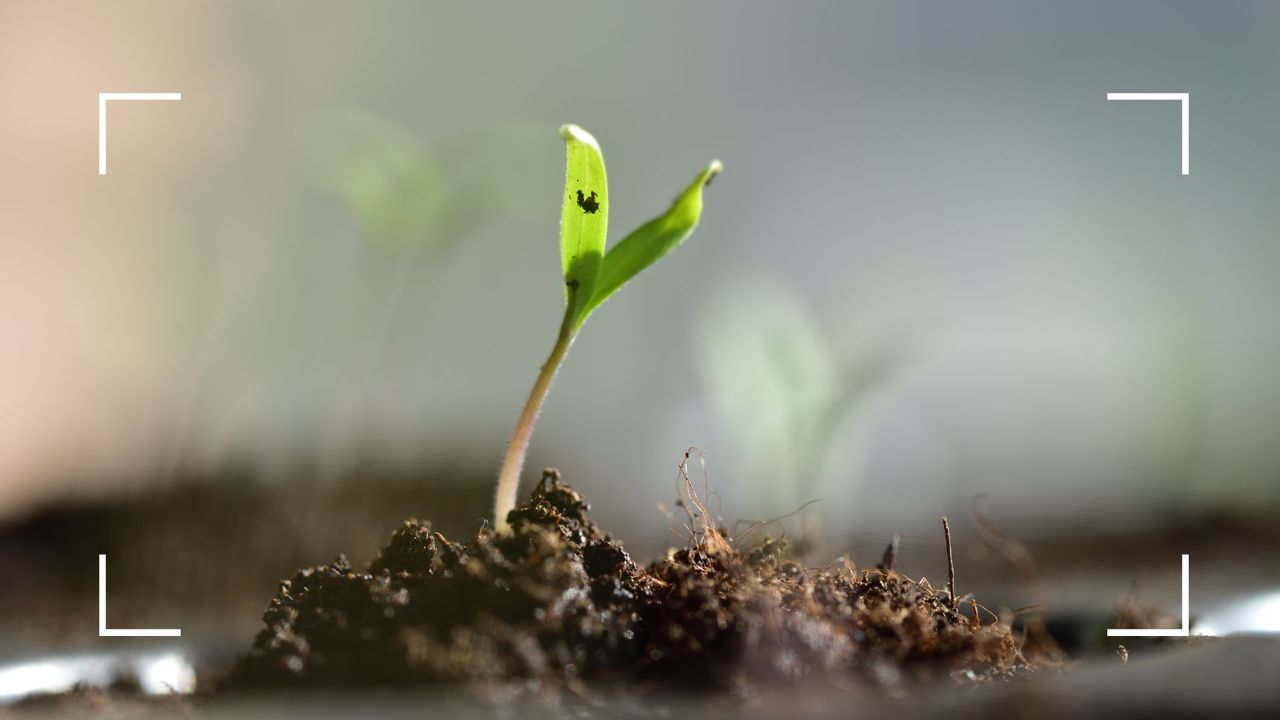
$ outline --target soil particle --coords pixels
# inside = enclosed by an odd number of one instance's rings
[[[688,545],[643,568],[588,518],[589,505],[553,471],[547,471],[528,502],[510,513],[511,534],[501,535],[486,527],[465,543],[451,542],[424,521],[408,519],[365,571],[355,571],[343,556],[326,565],[302,570],[283,584],[263,616],[265,626],[222,683],[221,690],[289,686],[360,686],[465,684],[481,690],[531,690],[543,694],[584,694],[588,686],[616,685],[741,692],[777,684],[823,680],[881,689],[910,681],[947,678],[967,684],[1006,679],[1033,669],[1017,638],[1003,621],[979,625],[950,606],[948,595],[891,570],[858,570],[848,563],[822,568],[805,568],[782,540],[767,538],[741,548],[710,525],[693,534]]]

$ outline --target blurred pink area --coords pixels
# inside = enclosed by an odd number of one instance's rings
[[[7,99],[0,121],[0,470],[0,514],[11,513],[38,498],[70,490],[49,485],[59,479],[78,478],[91,484],[136,461],[163,388],[152,380],[161,370],[159,314],[164,312],[163,278],[152,277],[144,245],[131,240],[155,225],[156,211],[211,115],[199,95],[185,97],[181,103],[116,105],[109,110],[109,176],[97,175],[97,93],[104,91],[171,91],[206,83],[204,11],[196,4],[146,5],[146,13],[124,12],[120,4],[52,5],[40,2],[8,2],[0,6],[0,95]]]
[[[286,197],[298,184],[289,179],[292,135],[314,108],[312,99],[339,86],[351,54],[361,47],[360,22],[377,12],[308,13],[306,3],[52,3],[26,1],[0,3],[0,93],[6,100],[0,131],[0,517],[69,494],[96,494],[132,484],[161,481],[191,457],[220,456],[221,448],[245,435],[262,393],[280,378],[244,372],[213,388],[209,376],[220,362],[212,357],[226,326],[246,317],[264,318],[260,291],[274,281],[263,272],[278,255]],[[116,101],[107,104],[108,174],[98,175],[98,95],[102,92],[179,92],[177,102]],[[208,397],[218,398],[212,419],[195,406]],[[197,433],[203,444],[191,448],[187,438]],[[303,20],[309,33],[289,34]]]

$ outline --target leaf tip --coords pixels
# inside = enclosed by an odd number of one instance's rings
[[[575,141],[588,145],[598,152],[600,148],[595,138],[588,132],[582,128],[574,124],[565,124],[560,129],[560,135],[566,142]]]
[[[704,187],[710,186],[716,177],[723,172],[723,164],[720,160],[716,159],[711,161],[707,167],[703,172],[702,183]]]

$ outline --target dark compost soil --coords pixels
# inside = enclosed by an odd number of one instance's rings
[[[380,686],[462,684],[479,690],[520,690],[581,695],[606,684],[741,693],[757,688],[812,679],[881,690],[915,680],[941,679],[968,684],[1002,680],[1034,670],[1035,656],[1007,622],[987,615],[977,622],[968,601],[954,608],[947,592],[888,569],[858,569],[849,564],[819,568],[804,568],[777,538],[739,544],[706,522],[694,522],[689,544],[642,568],[623,547],[589,520],[587,503],[553,471],[546,472],[529,501],[510,514],[510,535],[483,528],[465,544],[451,541],[422,520],[408,519],[365,571],[355,570],[344,558],[302,571],[283,583],[264,615],[265,626],[221,684],[220,691],[297,686]]]

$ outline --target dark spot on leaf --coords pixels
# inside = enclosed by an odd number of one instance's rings
[[[577,290],[580,285],[580,281],[576,279],[571,279],[566,282],[567,287],[572,290]]]
[[[577,203],[579,207],[583,209],[585,213],[593,214],[599,210],[599,204],[597,200],[597,195],[593,190],[588,196],[584,196],[583,191],[577,190]]]

